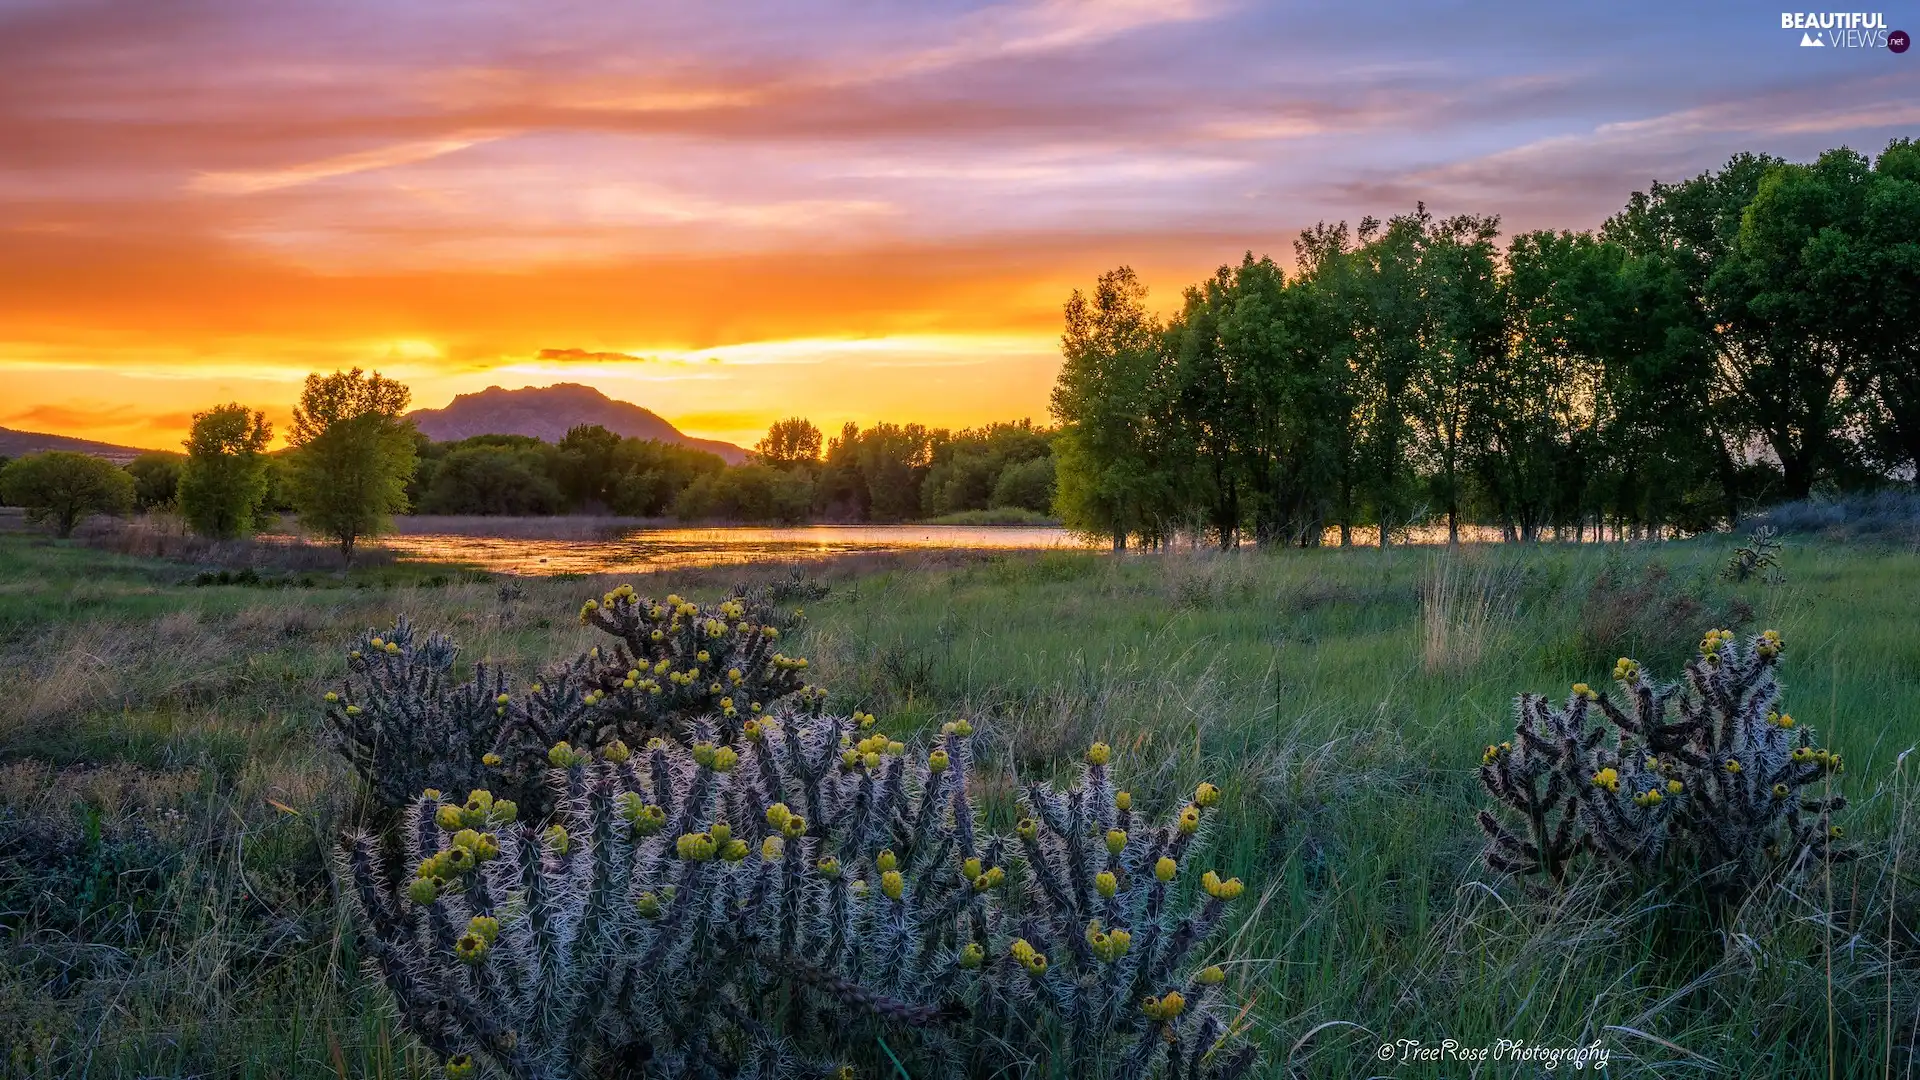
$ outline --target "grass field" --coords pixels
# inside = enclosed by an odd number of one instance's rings
[[[1252,895],[1218,947],[1271,1076],[1542,1076],[1542,1064],[1399,1063],[1375,1057],[1388,1042],[1605,1047],[1610,1076],[1914,1075],[1920,957],[1913,763],[1897,764],[1920,732],[1920,554],[1802,541],[1786,550],[1784,584],[1718,582],[1724,541],[1630,548],[1506,548],[1111,557],[1094,554],[876,559],[813,568],[834,586],[797,645],[839,706],[879,712],[888,729],[924,733],[959,715],[982,727],[990,816],[1010,825],[1012,778],[1063,773],[1095,737],[1115,745],[1118,774],[1150,810],[1174,806],[1203,778],[1227,792],[1214,864],[1248,881]],[[191,567],[0,533],[0,1069],[20,1076],[437,1076],[398,1036],[335,908],[326,858],[334,835],[359,813],[350,773],[315,745],[315,698],[341,674],[346,636],[404,613],[522,671],[589,643],[571,613],[613,579],[521,580],[516,590],[457,569],[395,565],[250,585],[193,584]],[[1477,757],[1507,729],[1512,695],[1604,681],[1616,655],[1632,655],[1666,676],[1714,625],[1785,633],[1789,707],[1848,759],[1846,826],[1866,855],[1815,880],[1766,889],[1718,928],[1687,917],[1661,895],[1601,906],[1593,889],[1535,898],[1479,866]],[[631,581],[643,592],[709,596],[755,571],[730,568]]]

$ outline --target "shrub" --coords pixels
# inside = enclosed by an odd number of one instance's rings
[[[136,509],[144,511],[171,508],[174,504],[185,459],[184,455],[161,451],[140,454],[124,467],[134,482],[134,496]]]
[[[732,741],[746,720],[768,713],[785,699],[820,700],[803,682],[807,661],[778,652],[780,616],[769,607],[737,599],[703,608],[674,595],[654,602],[623,586],[583,605],[580,620],[618,639],[614,644],[549,668],[517,695],[505,672],[482,662],[464,682],[454,672],[458,646],[445,635],[418,636],[404,617],[388,630],[365,633],[348,652],[348,678],[326,698],[324,736],[368,782],[377,802],[399,808],[427,787],[456,791],[486,788],[529,808],[544,808],[550,798],[542,782],[548,748],[558,742],[597,747],[618,739],[637,746],[656,736],[683,737],[696,719],[707,719],[722,741]]]
[[[1519,696],[1514,739],[1485,749],[1479,777],[1485,787],[1507,811],[1507,820],[1483,810],[1478,820],[1490,839],[1485,861],[1494,870],[1564,881],[1583,857],[1639,872],[1700,879],[1712,892],[1737,895],[1769,871],[1796,872],[1827,858],[1849,858],[1830,816],[1845,806],[1844,797],[1828,794],[1831,776],[1843,770],[1842,758],[1814,745],[1812,733],[1779,708],[1780,690],[1774,671],[1783,643],[1769,630],[1740,647],[1729,630],[1709,630],[1680,682],[1660,686],[1631,659],[1620,658],[1613,669],[1625,703],[1578,683],[1562,707],[1530,693]],[[1823,795],[1806,791],[1820,783]]]
[[[1167,826],[1142,821],[1107,776],[1108,749],[1097,744],[1070,790],[1032,789],[1014,841],[981,833],[969,790],[971,724],[952,723],[925,757],[873,730],[873,717],[802,716],[748,724],[731,745],[696,723],[692,747],[658,739],[637,754],[615,741],[594,752],[552,746],[550,783],[564,792],[558,820],[543,829],[483,789],[458,802],[428,790],[406,814],[402,874],[387,875],[381,846],[365,833],[348,838],[342,861],[367,932],[367,960],[394,995],[404,1025],[463,1076],[482,1058],[510,1077],[588,1076],[643,1069],[648,1075],[849,1076],[855,1060],[881,1071],[896,1052],[917,1060],[913,1076],[1009,1075],[1047,1066],[1050,1075],[1182,1076],[1220,1080],[1246,1073],[1254,1052],[1231,1039],[1220,969],[1194,961],[1242,885],[1209,872],[1189,891],[1195,839],[1218,792],[1209,785]]]
[[[125,471],[102,459],[74,452],[51,451],[26,455],[10,461],[0,473],[0,501],[25,508],[25,517],[30,523],[51,525],[59,537],[69,537],[80,522],[94,515],[123,516],[133,508],[135,482]]]
[[[1721,579],[1736,582],[1744,582],[1764,571],[1770,571],[1767,576],[1768,583],[1778,583],[1783,579],[1778,569],[1781,545],[1776,538],[1776,530],[1762,524],[1753,529],[1746,543],[1735,547],[1721,571]]]

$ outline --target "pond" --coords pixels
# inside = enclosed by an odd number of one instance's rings
[[[930,525],[701,528],[625,527],[610,523],[595,524],[577,519],[556,519],[548,529],[529,519],[484,523],[475,519],[441,522],[400,519],[400,532],[382,538],[380,544],[403,557],[465,563],[491,571],[528,575],[626,573],[675,568],[795,560],[851,554],[931,549],[1009,550],[1081,549],[1086,546],[1062,528],[1037,526],[934,526]]]

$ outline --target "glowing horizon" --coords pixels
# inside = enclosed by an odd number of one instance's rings
[[[156,6],[131,0],[27,2],[0,18],[0,426],[172,450],[194,411],[237,399],[283,425],[305,374],[357,366],[402,379],[422,409],[478,389],[580,382],[653,410],[690,435],[750,445],[773,419],[803,414],[826,430],[884,419],[952,428],[1047,415],[1062,300],[1113,264],[1134,264],[1169,311],[1184,287],[1249,249],[1289,262],[1293,235],[1316,221],[1398,213],[1422,198],[1437,212],[1502,213],[1508,229],[1593,227],[1651,179],[1697,174],[1742,149],[1803,158],[1841,142],[1870,153],[1920,123],[1920,79],[1910,57],[1798,48],[1773,17],[1734,5],[1441,5],[1256,5],[1218,0],[1017,0],[879,9],[822,2],[737,5],[730,13],[589,3],[528,16],[410,4]]]

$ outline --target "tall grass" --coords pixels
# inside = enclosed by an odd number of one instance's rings
[[[1724,544],[1635,548],[1184,553],[1119,559],[1090,553],[879,559],[809,569],[834,580],[796,645],[840,706],[877,711],[892,730],[928,731],[959,715],[980,724],[987,814],[1010,828],[1017,782],[1066,771],[1095,736],[1115,745],[1118,774],[1148,811],[1170,808],[1204,778],[1227,792],[1213,864],[1248,881],[1253,900],[1219,949],[1274,1076],[1546,1076],[1538,1067],[1380,1064],[1377,1048],[1395,1039],[1605,1046],[1612,1076],[1811,1076],[1877,1077],[1910,1073],[1920,1010],[1912,781],[1899,756],[1920,738],[1920,554],[1801,544],[1788,549],[1786,586],[1717,582]],[[178,565],[0,535],[0,723],[0,1069],[24,1075],[428,1076],[433,1066],[410,1051],[365,979],[327,883],[329,838],[362,815],[346,771],[315,748],[312,700],[340,675],[339,643],[401,611],[520,671],[590,643],[569,612],[613,581],[526,579],[509,603],[494,584],[377,567],[313,590],[181,586]],[[1741,612],[1788,635],[1788,705],[1848,759],[1846,827],[1868,856],[1812,883],[1772,883],[1721,925],[1688,917],[1681,897],[1650,893],[1622,906],[1594,882],[1555,896],[1533,896],[1479,866],[1477,750],[1508,727],[1511,695],[1604,681],[1616,645],[1666,672],[1707,622]],[[715,594],[738,579],[787,569],[730,567],[633,581],[641,591]],[[1685,611],[1678,644],[1623,610]]]

